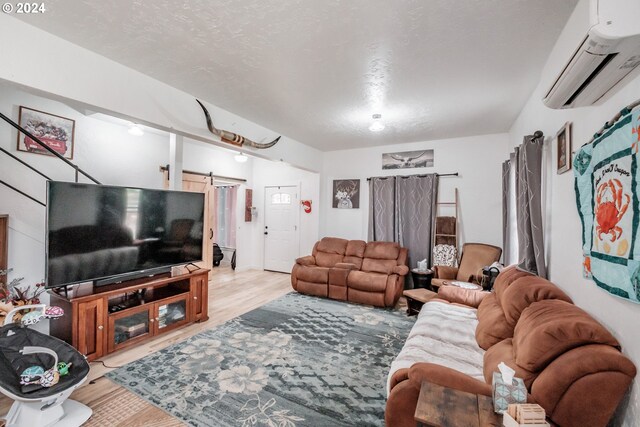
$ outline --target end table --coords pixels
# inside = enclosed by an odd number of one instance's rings
[[[421,387],[420,393],[414,417],[419,426],[430,427],[498,427],[502,426],[502,417],[493,411],[493,402],[491,397],[464,392],[424,381]]]
[[[419,270],[415,268],[411,270],[414,288],[425,288],[433,291],[431,284],[431,280],[433,276],[433,271],[429,269],[425,270]]]

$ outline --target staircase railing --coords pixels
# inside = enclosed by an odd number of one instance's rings
[[[100,184],[100,182],[83,170],[77,165],[72,162],[59,153],[54,150],[44,143],[38,138],[8,117],[0,112],[0,118],[9,124],[23,134],[28,137],[49,153],[62,161],[75,170],[75,182],[79,182],[79,176],[82,175],[96,184]],[[47,180],[51,180],[48,176],[3,148],[0,147],[1,152],[38,174]],[[43,206],[47,206],[44,203],[31,196],[14,186],[9,184],[2,180],[0,180],[0,184],[1,184]]]

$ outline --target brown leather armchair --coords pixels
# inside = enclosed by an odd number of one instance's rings
[[[465,243],[463,247],[461,258],[459,263],[459,267],[437,266],[433,266],[434,275],[432,281],[432,286],[437,287],[441,286],[445,280],[454,280],[475,283],[479,281],[477,275],[481,268],[489,265],[499,260],[502,252],[501,248],[491,245],[479,243]]]

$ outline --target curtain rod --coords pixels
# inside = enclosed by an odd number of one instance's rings
[[[630,104],[617,113],[613,118],[604,124],[602,128],[599,129],[589,141],[582,145],[583,146],[587,145],[591,143],[598,137],[599,137],[609,128],[624,115],[627,114],[640,105],[640,98],[634,102]]]
[[[415,175],[410,175],[402,176],[400,175],[394,176],[376,177],[379,178],[384,179],[392,177],[397,177],[406,178],[414,176],[419,177],[425,177],[429,175],[427,174],[419,174]],[[434,174],[439,177],[458,176],[460,176],[459,175],[458,171],[454,173],[438,174]],[[373,178],[371,177],[370,177],[365,180],[369,181]]]
[[[245,179],[223,176],[215,175],[211,172],[207,173],[185,170],[183,170],[182,173],[184,173],[201,176],[206,177],[210,177],[213,185],[213,179],[217,179],[224,180],[233,181],[241,183],[245,183],[248,181]],[[166,172],[170,173],[170,165],[166,165],[159,168],[161,172]]]

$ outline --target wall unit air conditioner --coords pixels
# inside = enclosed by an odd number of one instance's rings
[[[579,45],[554,81],[543,100],[546,106],[556,109],[593,105],[640,64],[640,0],[580,0],[557,44],[565,43],[578,35],[581,39]]]

